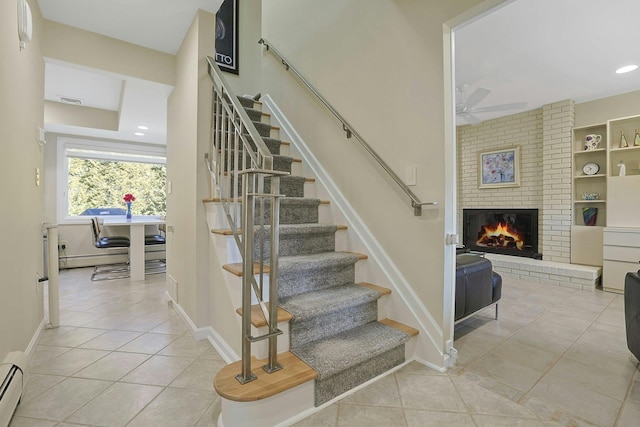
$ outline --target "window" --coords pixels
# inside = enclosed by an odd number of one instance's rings
[[[133,194],[137,199],[132,205],[133,215],[165,215],[166,211],[166,161],[164,147],[112,142],[75,140],[70,138],[59,138],[59,158],[64,166],[58,169],[64,171],[59,177],[59,184],[63,189],[62,198],[59,202],[60,219],[69,219],[82,216],[123,215],[125,207],[123,196],[127,193]]]

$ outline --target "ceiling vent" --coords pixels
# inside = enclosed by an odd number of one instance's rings
[[[61,103],[77,105],[82,105],[82,100],[77,98],[67,97],[61,96],[59,97]]]

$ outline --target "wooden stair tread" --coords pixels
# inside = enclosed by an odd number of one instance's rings
[[[418,335],[419,333],[418,329],[412,327],[393,320],[391,319],[386,318],[379,321],[379,322],[399,330],[406,333],[411,337]]]
[[[241,402],[247,402],[261,400],[275,395],[317,378],[317,372],[289,351],[278,355],[277,361],[284,368],[271,374],[264,371],[261,367],[266,364],[268,359],[258,360],[252,357],[251,370],[258,378],[245,384],[241,384],[235,377],[241,372],[241,361],[237,361],[222,368],[215,377],[214,386],[217,393],[222,397],[229,400]]]
[[[377,291],[381,293],[381,295],[388,295],[392,293],[391,289],[365,282],[358,282],[357,285],[366,287],[373,290]]]
[[[253,305],[251,308],[251,322],[253,326],[257,328],[267,326],[267,323],[263,316],[259,305]],[[293,316],[289,312],[282,308],[278,306],[277,313],[277,322],[281,322],[290,321]],[[236,313],[242,316],[243,311],[241,307],[236,309]],[[266,305],[269,307],[269,303],[267,301]]]
[[[307,177],[305,178],[305,182],[316,182],[316,179],[315,178]]]
[[[243,277],[243,263],[232,263],[223,265],[223,269],[239,277]],[[255,262],[254,265],[254,275],[260,273],[260,267],[259,263]],[[269,274],[270,270],[268,265],[264,265],[263,270],[265,274]]]

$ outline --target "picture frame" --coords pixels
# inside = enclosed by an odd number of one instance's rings
[[[239,17],[238,0],[224,0],[216,15],[215,48],[215,61],[221,70],[238,75],[239,73],[239,66],[238,61],[239,55],[238,51]]]
[[[520,187],[520,147],[516,146],[492,151],[479,152],[478,171],[479,189],[495,188],[516,187]]]

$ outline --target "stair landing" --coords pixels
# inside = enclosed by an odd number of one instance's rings
[[[267,398],[273,396],[316,378],[318,374],[312,368],[290,352],[278,354],[278,363],[284,366],[282,370],[269,374],[261,367],[267,363],[267,359],[259,360],[252,358],[251,369],[258,379],[242,385],[235,377],[241,372],[241,361],[235,362],[222,368],[216,376],[214,383],[215,390],[223,398],[239,402],[249,402]]]

